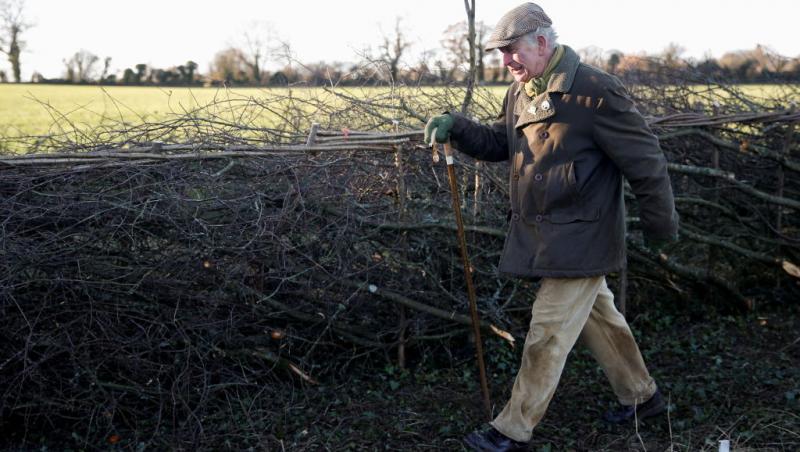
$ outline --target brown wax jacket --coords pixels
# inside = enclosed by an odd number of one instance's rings
[[[457,113],[450,137],[454,147],[478,159],[490,161],[510,160],[510,185],[511,219],[499,268],[502,273],[540,277],[582,277],[604,275],[625,267],[625,208],[623,196],[623,176],[627,179],[639,203],[641,222],[646,238],[670,241],[677,236],[678,220],[665,159],[657,140],[618,79],[598,69],[580,62],[577,54],[567,46],[566,52],[549,81],[546,91],[531,100],[519,83],[512,83],[506,95],[501,114],[492,125],[481,125]]]

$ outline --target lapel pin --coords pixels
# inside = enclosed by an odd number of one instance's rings
[[[528,110],[528,112],[535,115],[537,111],[537,109],[536,105],[531,105]]]
[[[550,105],[549,101],[546,100],[542,102],[541,106],[542,110],[544,110],[546,111],[550,109]]]

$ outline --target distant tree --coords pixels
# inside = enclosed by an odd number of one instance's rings
[[[147,65],[143,63],[140,63],[136,65],[135,66],[136,71],[135,76],[135,83],[140,84],[147,80],[146,79]]]
[[[265,80],[266,73],[263,68],[267,57],[276,52],[275,38],[271,25],[261,22],[252,22],[244,35],[244,41],[240,55],[243,63],[248,69],[248,78],[250,82],[257,85],[261,85]]]
[[[98,56],[86,50],[82,49],[69,58],[63,60],[66,67],[65,73],[65,77],[69,82],[78,83],[85,83],[93,80],[95,72],[95,65],[99,60]]]
[[[726,76],[731,77],[740,82],[755,81],[761,73],[757,60],[752,51],[736,51],[725,53],[719,60],[719,64]]]
[[[5,71],[0,70],[0,83],[7,83],[8,81],[7,75]]]
[[[425,50],[420,55],[417,63],[409,68],[408,73],[409,82],[416,84],[430,84],[436,82],[436,76],[433,69],[431,59],[435,52],[430,50]]]
[[[709,56],[695,66],[695,69],[706,77],[712,79],[720,79],[725,76],[724,72],[722,68],[719,64],[717,60]]]
[[[489,57],[489,66],[490,80],[495,83],[500,82],[504,82],[507,80],[508,72],[502,63],[502,57],[500,52],[492,52]]]
[[[685,62],[683,62],[682,57],[686,50],[686,48],[676,43],[672,42],[662,51],[660,55],[663,59],[666,66],[675,68],[685,66]]]
[[[198,67],[198,65],[196,62],[189,60],[184,65],[186,71],[184,80],[186,84],[190,85],[194,83],[195,74]]]
[[[0,0],[0,51],[6,55],[11,66],[14,81],[18,83],[21,81],[21,70],[20,55],[25,46],[25,42],[21,40],[21,35],[33,25],[26,20],[24,13],[24,8],[25,4],[24,0]]]
[[[621,52],[615,51],[611,51],[608,58],[606,65],[607,71],[611,73],[615,73],[623,55]]]
[[[467,21],[461,21],[446,28],[444,32],[444,37],[441,41],[442,46],[448,53],[451,62],[454,67],[463,67],[468,68],[470,59],[469,42],[469,29]],[[481,82],[485,81],[486,72],[485,63],[485,42],[491,30],[484,22],[477,22],[475,25],[475,53],[476,75],[478,81]]]
[[[185,65],[180,65],[176,67],[176,69],[180,77],[180,81],[185,84],[187,77],[187,70]]]
[[[467,17],[468,31],[467,35],[469,62],[466,84],[466,89],[465,96],[462,102],[461,113],[466,114],[472,99],[474,87],[479,69],[476,61],[478,52],[483,52],[483,50],[476,40],[475,11],[475,0],[464,0]],[[482,72],[482,62],[481,64],[480,72]]]
[[[617,67],[617,73],[623,76],[629,77],[633,81],[639,80],[643,74],[651,74],[657,71],[653,63],[653,59],[643,54],[637,55],[628,54],[620,57]]]
[[[75,83],[77,81],[76,70],[75,66],[71,59],[63,59],[62,61],[65,66],[64,78],[67,82],[71,83]]]
[[[154,85],[165,85],[168,77],[164,70],[156,68],[151,68],[151,69],[148,75],[148,82]]]
[[[453,75],[455,71],[454,67],[448,64],[444,61],[440,59],[437,59],[434,64],[437,71],[437,76],[441,82],[447,83],[453,80]]]
[[[288,78],[284,72],[280,71],[276,71],[269,79],[269,85],[276,86],[286,86],[289,82]]]
[[[380,61],[386,66],[391,82],[395,83],[398,82],[400,64],[404,53],[412,46],[406,37],[401,27],[401,19],[397,17],[393,35],[384,35],[382,43],[380,47]]]
[[[158,85],[174,85],[183,83],[184,78],[177,68],[159,69],[161,68],[153,68],[150,72],[149,79],[151,84]]]
[[[246,64],[241,50],[236,48],[231,47],[217,53],[210,64],[209,75],[214,81],[228,83],[238,83],[247,82],[249,78],[249,69]]]
[[[784,69],[784,74],[787,80],[793,80],[795,81],[800,80],[800,57],[794,58],[789,60],[789,61]]]
[[[764,81],[772,80],[786,69],[790,64],[790,59],[779,54],[768,46],[758,44],[755,49],[749,52],[750,57],[755,63],[756,70]]]
[[[136,74],[132,69],[128,68],[126,68],[123,73],[123,78],[122,83],[126,85],[130,85],[135,84],[137,83],[137,79]]]
[[[103,65],[103,69],[101,74],[99,78],[99,81],[104,83],[107,81],[110,65],[112,58],[107,56],[104,60]]]
[[[189,85],[193,84],[195,71],[197,67],[196,63],[188,60],[186,64],[177,66],[176,70],[178,71],[179,78],[179,82],[183,84]]]

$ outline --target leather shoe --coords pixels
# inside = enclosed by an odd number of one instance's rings
[[[604,414],[603,418],[606,422],[614,424],[621,424],[629,422],[635,419],[639,421],[661,414],[665,411],[666,407],[661,391],[657,389],[653,396],[643,403],[636,405],[621,405],[618,409],[609,411]]]
[[[475,431],[471,433],[464,438],[465,443],[475,451],[488,452],[515,452],[526,451],[528,448],[528,444],[523,442],[519,442],[507,437],[492,427],[490,427],[487,431],[483,432]]]

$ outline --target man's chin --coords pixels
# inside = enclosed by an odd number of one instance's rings
[[[513,77],[515,81],[521,83],[526,83],[529,79],[530,81],[530,77],[528,77],[526,73],[522,73],[524,74],[512,74]]]

